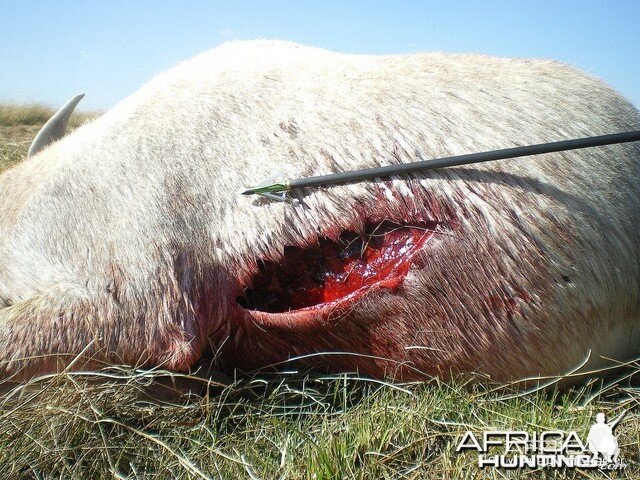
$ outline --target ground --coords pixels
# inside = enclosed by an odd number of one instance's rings
[[[148,400],[151,379],[163,373],[117,368],[96,374],[74,373],[39,379],[0,398],[0,478],[96,478],[228,478],[272,479],[405,478],[640,478],[640,388],[634,379],[640,371],[640,364],[634,363],[625,373],[630,379],[586,381],[572,389],[517,390],[516,386],[492,385],[482,381],[472,384],[434,379],[424,383],[397,385],[348,376],[323,377],[289,373],[276,376],[236,380],[231,386],[206,389],[205,381],[193,380],[197,396],[173,397],[171,401]],[[487,430],[523,430],[531,433],[544,430],[575,431],[584,442],[598,412],[605,412],[608,422],[625,410],[630,410],[614,431],[627,467],[623,472],[606,473],[582,469],[540,469],[512,470],[478,469],[476,452],[456,453],[455,448],[469,429],[479,436]],[[44,106],[0,106],[0,171],[22,160],[33,137],[52,112]],[[76,115],[71,126],[76,126],[92,114]],[[174,380],[183,384],[187,379],[181,375]]]

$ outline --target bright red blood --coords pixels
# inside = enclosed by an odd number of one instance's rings
[[[267,262],[260,264],[260,271],[254,279],[253,284],[238,301],[245,308],[275,313],[316,307],[348,298],[355,299],[373,286],[392,288],[399,286],[408,271],[413,256],[433,234],[435,225],[421,226],[406,226],[386,222],[367,229],[366,235],[359,236],[350,232],[344,232],[337,243],[327,239],[321,239],[315,248],[286,247],[284,261],[278,264]]]

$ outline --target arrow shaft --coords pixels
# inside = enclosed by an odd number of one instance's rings
[[[631,142],[640,140],[640,131],[629,131],[620,133],[591,137],[560,141],[548,143],[454,156],[401,164],[352,171],[348,172],[294,179],[289,182],[289,189],[335,185],[405,174],[417,173],[439,168],[448,167],[542,154],[614,144]]]

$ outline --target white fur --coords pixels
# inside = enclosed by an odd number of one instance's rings
[[[236,193],[281,170],[292,178],[640,128],[639,112],[601,81],[554,61],[433,53],[397,56],[350,56],[281,41],[233,42],[197,56],[160,75],[98,119],[0,176],[0,302],[9,308],[0,311],[0,359],[49,350],[76,352],[91,335],[41,328],[37,343],[13,346],[18,331],[30,322],[17,308],[55,287],[66,292],[42,308],[42,315],[66,314],[81,305],[100,305],[94,316],[109,344],[117,351],[170,335],[161,359],[203,340],[189,319],[177,321],[179,307],[167,302],[162,277],[181,252],[192,252],[199,265],[215,270],[218,291],[248,283],[257,258],[280,259],[285,245],[312,244],[334,226],[346,229],[363,222],[356,210],[396,212],[430,196],[456,210],[460,225],[428,247],[432,270],[412,271],[401,294],[381,294],[362,306],[381,313],[406,309],[406,317],[393,319],[394,325],[427,325],[441,332],[417,337],[418,344],[448,351],[447,356],[417,352],[410,360],[420,366],[473,364],[499,378],[561,371],[578,362],[588,350],[615,358],[637,352],[640,171],[638,145],[619,145],[442,170],[413,180],[396,179],[383,185],[372,182],[308,191],[300,202],[270,203]],[[227,317],[233,296],[218,303],[205,334],[243,336]],[[515,301],[514,314],[481,314],[486,300],[497,296]],[[170,287],[190,303],[191,277],[186,274]],[[421,204],[420,218],[445,221]],[[120,300],[110,297],[116,267]],[[432,296],[440,286],[450,293],[441,299]],[[440,321],[433,321],[432,302],[436,302]],[[617,340],[627,335],[631,348]],[[145,311],[165,313],[153,319]],[[145,325],[127,326],[134,318]]]

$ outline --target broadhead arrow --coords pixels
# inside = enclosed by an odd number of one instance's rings
[[[337,185],[368,180],[376,181],[393,176],[411,174],[442,168],[549,153],[584,148],[638,141],[640,140],[640,130],[597,136],[532,145],[432,159],[345,172],[290,180],[286,179],[282,174],[277,175],[266,180],[257,186],[241,191],[243,195],[257,194],[272,199],[280,201],[285,200],[285,192],[293,189]]]

